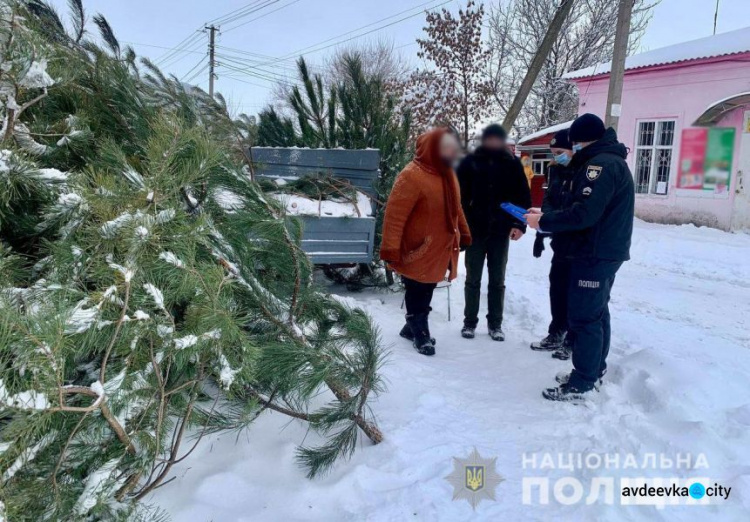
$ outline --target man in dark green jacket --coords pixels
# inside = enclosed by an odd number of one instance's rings
[[[625,161],[628,149],[618,141],[614,129],[606,129],[601,119],[592,114],[584,114],[571,124],[570,137],[576,151],[570,166],[575,170],[571,202],[563,209],[547,213],[532,211],[526,217],[530,227],[546,232],[571,232],[568,254],[571,259],[568,329],[573,333],[573,371],[568,375],[558,376],[559,387],[544,390],[543,396],[550,400],[577,400],[597,386],[607,369],[606,360],[609,350],[611,332],[610,328],[609,301],[616,274],[623,262],[629,259],[634,215],[634,187],[632,175]]]

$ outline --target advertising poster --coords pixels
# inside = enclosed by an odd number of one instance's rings
[[[683,130],[682,137],[680,160],[680,170],[677,183],[677,188],[709,191],[718,194],[726,194],[730,183],[734,148],[735,128],[691,128]]]
[[[704,163],[706,152],[708,129],[702,128],[683,129],[680,159],[680,170],[676,188],[689,189],[702,189],[704,176]]]

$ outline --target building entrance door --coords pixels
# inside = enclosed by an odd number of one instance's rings
[[[739,158],[737,174],[737,181],[735,190],[734,205],[731,228],[734,230],[750,230],[750,110],[744,111],[743,125],[740,143]]]

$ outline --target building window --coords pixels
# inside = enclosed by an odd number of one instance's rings
[[[671,170],[674,143],[675,125],[675,120],[661,120],[659,121],[639,121],[637,134],[636,147],[635,184],[637,193],[667,195]]]
[[[551,154],[545,153],[533,153],[532,156],[532,170],[536,176],[547,176],[550,162],[552,158]]]

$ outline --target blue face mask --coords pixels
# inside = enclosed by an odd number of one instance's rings
[[[561,154],[553,156],[554,161],[558,164],[563,165],[561,166],[566,166],[570,163],[571,159],[570,155],[567,153],[561,153]]]
[[[581,144],[573,144],[572,149],[574,153],[581,151],[583,147]]]

